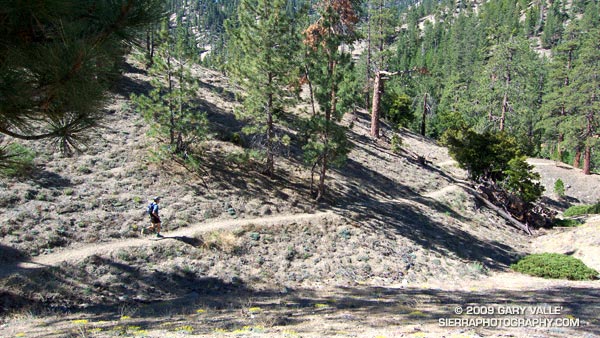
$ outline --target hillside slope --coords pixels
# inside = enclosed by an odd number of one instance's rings
[[[67,159],[41,148],[40,169],[31,181],[7,180],[2,186],[0,247],[4,273],[0,285],[3,313],[22,313],[28,309],[44,323],[47,312],[72,313],[75,318],[105,322],[97,325],[97,336],[136,335],[129,326],[153,328],[152,336],[188,330],[201,335],[230,332],[248,325],[282,335],[288,325],[317,336],[330,335],[361,325],[371,335],[377,328],[394,329],[400,319],[411,325],[452,311],[449,305],[473,299],[465,287],[507,268],[517,257],[529,251],[529,237],[507,226],[497,215],[481,206],[461,186],[462,171],[452,165],[446,150],[432,141],[402,130],[403,149],[398,155],[390,150],[391,130],[384,126],[385,137],[376,141],[368,137],[368,117],[364,111],[346,115],[344,123],[352,126],[349,135],[354,147],[345,166],[333,171],[328,179],[329,195],[327,203],[315,204],[309,198],[310,171],[300,162],[299,148],[295,144],[277,159],[277,176],[272,180],[257,173],[252,163],[241,163],[228,156],[243,149],[228,141],[241,125],[232,114],[233,101],[227,80],[216,73],[198,68],[196,73],[203,85],[198,97],[214,128],[215,137],[204,145],[203,175],[188,171],[176,162],[151,163],[148,154],[154,142],[145,135],[147,128],[142,119],[128,108],[127,94],[147,90],[146,74],[132,66],[123,80],[121,92],[108,109],[107,126],[84,155]],[[139,226],[146,221],[142,214],[148,197],[161,194],[166,222],[165,240],[139,239]],[[71,322],[58,320],[51,330],[4,316],[2,329],[13,335],[28,329],[32,336],[69,336],[79,329]],[[324,332],[309,324],[329,317],[333,320]],[[451,297],[451,291],[434,292],[441,286],[462,291]],[[430,308],[441,299],[447,308]],[[417,161],[417,154],[427,159],[426,165]],[[297,141],[297,133],[291,129],[292,141]],[[378,313],[383,316],[380,322],[371,315]],[[501,303],[500,297],[487,300]],[[186,316],[199,316],[189,322]],[[581,297],[591,294],[586,288]]]
[[[554,185],[558,179],[562,180],[565,186],[565,190],[566,200],[571,203],[593,204],[600,200],[600,193],[597,188],[600,184],[600,175],[596,174],[588,175],[584,175],[582,170],[565,163],[550,160],[534,158],[529,158],[528,163],[534,166],[534,171],[538,172],[541,176],[541,182],[545,189],[545,195],[550,198],[557,199],[554,189]]]

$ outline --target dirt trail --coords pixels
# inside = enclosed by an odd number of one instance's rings
[[[424,194],[423,196],[431,198],[437,199],[448,194],[461,189],[458,185],[452,184],[431,192],[429,192]]]
[[[32,269],[40,267],[46,267],[55,266],[66,261],[77,261],[82,260],[92,255],[101,254],[105,255],[123,248],[129,248],[148,245],[166,240],[184,237],[192,237],[200,233],[218,230],[230,230],[251,224],[255,225],[268,226],[276,225],[280,224],[321,219],[329,219],[341,217],[330,211],[298,214],[279,215],[247,219],[237,219],[221,220],[196,224],[176,231],[164,233],[164,237],[159,239],[151,235],[146,235],[149,237],[142,238],[119,240],[97,244],[85,244],[79,248],[67,249],[59,252],[33,258],[29,261],[17,263],[13,265],[5,265],[0,267],[0,278],[3,278],[21,269]]]

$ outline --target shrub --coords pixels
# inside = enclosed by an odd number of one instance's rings
[[[517,157],[512,159],[508,163],[508,169],[503,172],[506,176],[504,183],[503,184],[507,190],[517,195],[526,203],[531,203],[540,198],[544,190],[543,186],[538,182],[534,182],[539,180],[540,176],[538,173],[532,172],[533,166],[530,165],[525,161],[525,157]]]
[[[447,130],[442,138],[442,143],[448,147],[450,155],[458,162],[460,166],[468,171],[469,175],[472,179],[477,181],[481,179],[485,180],[489,179],[499,182],[505,178],[504,172],[510,168],[509,161],[522,155],[518,144],[515,138],[503,133],[496,133],[488,132],[481,134],[475,132],[471,130]]]
[[[34,163],[35,153],[27,147],[17,143],[10,143],[1,147],[0,148],[0,175],[14,177],[21,176],[25,176],[31,172],[34,167]]]
[[[600,203],[597,203],[593,205],[579,205],[573,206],[564,211],[563,214],[566,217],[571,217],[592,214],[599,214],[600,212]]]
[[[410,97],[403,93],[399,93],[394,90],[384,92],[384,98],[382,101],[382,108],[383,114],[393,125],[397,125],[399,127],[406,127],[415,119],[412,110],[412,101]]]
[[[588,267],[580,260],[571,256],[553,253],[544,253],[540,254],[533,254],[525,257],[510,266],[515,271],[539,277],[557,279],[580,280],[591,280],[598,277],[598,272]]]
[[[79,169],[76,170],[82,174],[88,174],[92,173],[92,170],[88,167],[84,165],[81,166],[77,168]]]
[[[560,227],[574,227],[578,226],[582,224],[580,221],[572,219],[555,219],[553,225],[553,226]]]
[[[560,198],[564,198],[565,196],[565,188],[564,183],[560,178],[555,182],[554,187],[554,191]]]
[[[392,152],[397,154],[398,153],[400,152],[402,145],[402,139],[399,135],[395,134],[394,133],[391,139],[391,148]]]

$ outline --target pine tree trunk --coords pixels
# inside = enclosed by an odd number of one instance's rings
[[[505,76],[506,76],[505,86],[506,86],[503,98],[501,113],[499,130],[504,132],[506,118],[509,108],[509,104],[508,89],[510,88],[511,82],[511,72],[509,66],[507,66],[506,72]],[[511,61],[512,63],[513,56],[511,51],[508,58],[510,63]]]
[[[586,145],[584,153],[583,168],[583,173],[586,175],[590,175],[591,171],[591,147],[588,145]]]
[[[150,30],[147,30],[146,33],[146,51],[148,55],[149,57],[151,53],[150,43],[151,45],[150,34],[151,34]]]
[[[581,148],[578,146],[577,145],[575,156],[574,155],[573,167],[578,168],[580,167],[581,161]]]
[[[335,87],[335,83],[332,81],[330,92],[330,100],[331,100],[329,109],[325,109],[325,119],[326,123],[324,133],[324,138],[323,142],[324,146],[322,159],[321,164],[320,176],[319,181],[318,194],[315,200],[320,200],[324,196],[325,192],[325,181],[328,163],[329,151],[329,125],[331,122],[332,118],[335,114],[336,109],[337,99]],[[331,79],[335,75],[336,61],[331,60],[328,66],[328,74]]]
[[[265,172],[268,176],[272,177],[274,170],[274,161],[273,140],[274,134],[273,111],[273,94],[268,92],[267,97],[267,136],[266,145],[267,151],[266,158],[267,156],[266,168]],[[268,75],[268,84],[269,88],[271,88],[273,76],[270,72]]]
[[[171,59],[170,55],[167,55],[167,70],[168,92],[168,97],[169,103],[168,103],[170,115],[170,126],[169,130],[170,140],[170,144],[172,147],[175,143],[175,108],[173,104],[173,100],[172,96],[173,90],[173,77],[171,65]]]
[[[319,180],[318,193],[316,199],[318,201],[324,196],[325,192],[325,182],[327,167],[328,163],[327,162],[327,156],[323,156],[321,164],[321,168]]]
[[[586,144],[585,147],[584,154],[583,169],[583,173],[586,175],[590,175],[591,159],[591,148],[589,144]],[[588,113],[586,117],[587,121],[587,123],[586,138],[593,137],[593,129],[592,125],[593,121],[593,113]]]
[[[382,76],[381,72],[377,72],[374,83],[373,101],[372,105],[371,120],[371,128],[370,133],[372,137],[379,138],[379,128],[380,110],[380,106],[381,96],[383,89],[383,83]]]
[[[149,41],[149,47],[148,45],[149,51],[149,55],[150,59],[149,63],[148,68],[152,66],[154,63],[155,45],[155,41],[154,30],[151,30]]]
[[[183,63],[180,59],[178,74],[177,93],[178,91],[177,104],[177,109],[178,117],[180,120],[183,116],[183,89],[184,77]],[[175,129],[179,129],[177,137],[176,149],[176,153],[183,154],[185,150],[182,133],[179,127]]]
[[[370,103],[370,85],[369,85],[371,78],[371,69],[370,71],[371,65],[371,27],[370,4],[370,0],[367,3],[367,45],[366,66],[365,99],[365,108],[369,107]]]
[[[503,99],[501,114],[500,121],[499,130],[502,131],[504,130],[506,115],[507,108],[508,104],[508,97],[507,93],[505,93]]]
[[[427,102],[427,98],[428,94],[426,93],[424,94],[423,109],[421,125],[421,129],[420,131],[422,136],[425,136],[426,130],[426,115],[428,111]]]
[[[564,133],[559,133],[558,137],[557,148],[557,152],[558,160],[562,162],[563,158],[562,148],[561,145],[564,140]]]
[[[305,74],[309,89],[310,101],[311,102],[312,114],[313,118],[316,114],[316,110],[315,105],[314,94],[312,84],[312,82],[310,78],[308,65],[305,65]]]

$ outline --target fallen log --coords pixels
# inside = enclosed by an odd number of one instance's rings
[[[516,219],[510,214],[504,210],[495,205],[491,202],[482,196],[474,189],[466,185],[459,183],[463,188],[472,193],[475,198],[484,204],[489,208],[493,210],[500,216],[516,228],[525,232],[529,235],[533,235],[527,225],[521,222]]]

